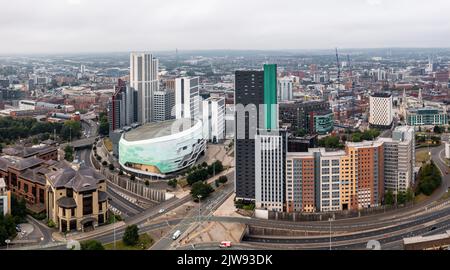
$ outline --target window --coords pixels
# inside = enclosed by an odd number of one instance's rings
[[[93,211],[91,210],[93,209],[92,204],[92,194],[83,194],[83,215],[88,215],[92,214]]]

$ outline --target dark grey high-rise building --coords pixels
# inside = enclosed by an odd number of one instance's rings
[[[236,198],[253,200],[255,196],[255,142],[254,138],[249,138],[250,130],[256,131],[257,127],[249,124],[250,113],[245,112],[245,138],[235,138],[235,161],[236,167],[235,171],[236,175],[235,179],[236,191]],[[254,104],[257,106],[264,103],[264,71],[235,71],[235,104],[242,104],[244,107],[250,104]],[[236,111],[235,124],[235,137],[238,133],[238,117]],[[259,123],[259,113],[256,107],[257,123]]]

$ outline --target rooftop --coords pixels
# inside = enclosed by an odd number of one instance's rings
[[[77,171],[71,167],[66,167],[54,172],[47,174],[49,180],[51,184],[54,188],[72,188],[74,191],[79,192],[97,189],[97,184],[101,181],[106,179],[105,176],[99,173],[95,170],[89,167],[81,166]]]
[[[378,93],[374,93],[370,96],[375,97],[377,97],[388,98],[392,96],[392,94],[391,93],[381,92],[376,92]]]
[[[128,141],[138,141],[148,139],[152,139],[167,136],[173,134],[172,130],[172,126],[175,127],[179,127],[176,131],[181,132],[187,130],[195,125],[195,121],[189,119],[183,118],[185,119],[177,119],[159,122],[153,123],[149,123],[127,132],[123,136],[123,138]],[[190,125],[183,125],[180,123],[185,123],[186,120],[186,123],[190,123]],[[172,125],[176,122],[181,124],[179,125]]]

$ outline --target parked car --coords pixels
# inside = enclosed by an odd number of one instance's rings
[[[222,241],[219,246],[219,247],[224,248],[232,247],[231,246],[231,241]]]
[[[173,234],[172,239],[175,240],[181,235],[181,231],[179,230],[178,230]]]
[[[16,228],[15,228],[17,232],[21,232],[21,230],[20,226],[17,225]]]
[[[158,211],[160,214],[165,212],[165,209],[161,209]]]

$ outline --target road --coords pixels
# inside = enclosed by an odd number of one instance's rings
[[[169,249],[173,241],[172,236],[175,231],[179,230],[183,234],[178,238],[181,239],[186,235],[188,235],[192,225],[192,221],[195,221],[195,216],[197,216],[197,221],[201,222],[207,220],[211,218],[214,211],[233,193],[234,189],[234,172],[231,172],[226,175],[228,179],[228,182],[219,188],[218,188],[204,201],[199,203],[199,208],[191,210],[172,230],[150,248],[153,250],[164,250]]]

